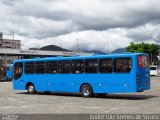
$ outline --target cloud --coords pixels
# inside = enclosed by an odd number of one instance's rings
[[[8,33],[15,32],[15,38],[22,39],[22,42],[26,45],[22,48],[29,48],[32,46],[41,46],[49,44],[55,44],[65,48],[72,49],[76,49],[76,39],[79,39],[79,49],[89,49],[87,50],[95,49],[105,51],[107,51],[109,45],[110,51],[120,47],[124,47],[128,45],[130,41],[141,42],[149,42],[160,43],[159,39],[160,37],[159,30],[160,32],[160,13],[159,15],[160,7],[160,1],[156,0],[133,0],[135,1],[127,0],[83,0],[79,1],[73,0],[0,0],[0,19],[1,32]]]
[[[128,29],[126,37],[128,37],[132,39],[132,40],[136,42],[136,41],[139,42],[143,42],[147,41],[149,42],[153,42],[153,41],[157,43],[158,42],[160,42],[159,39],[160,39],[159,35],[160,35],[159,33],[160,29],[160,25],[146,24],[147,25],[136,27],[137,28]]]

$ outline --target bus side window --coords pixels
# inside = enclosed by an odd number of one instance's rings
[[[46,73],[51,74],[56,74],[57,72],[57,61],[49,61],[47,62],[46,63]]]
[[[131,71],[132,65],[131,58],[116,58],[114,61],[114,72],[121,73],[127,73]]]
[[[71,63],[71,73],[80,74],[80,73],[84,73],[84,61],[82,60],[72,60]]]
[[[85,60],[85,72],[88,73],[97,73],[98,71],[98,59],[87,59],[89,60]]]
[[[107,58],[109,59],[105,58],[107,59],[100,59],[100,61],[99,65],[100,63],[99,68],[99,72],[102,73],[112,73],[112,59]]]
[[[58,73],[65,74],[70,73],[70,61],[66,60],[61,60],[63,61],[59,61],[58,64]]]
[[[45,62],[41,61],[37,61],[39,62],[35,62],[35,73],[38,74],[44,74],[45,72]]]
[[[25,71],[24,69],[25,73],[26,74],[34,74],[34,62],[26,62],[24,66],[25,66]]]

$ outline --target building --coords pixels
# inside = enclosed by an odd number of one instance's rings
[[[21,48],[21,40],[17,40],[7,39],[3,39],[3,34],[1,31],[0,36],[0,48],[7,49],[20,50]],[[16,59],[21,58],[18,56],[10,56],[4,57],[6,56],[0,56],[0,60],[1,60],[3,64],[4,62],[5,61],[10,64],[10,62],[11,64],[14,59]]]
[[[3,33],[0,33],[0,48],[4,48],[15,49],[21,49],[21,40],[15,40],[7,39],[3,39]]]

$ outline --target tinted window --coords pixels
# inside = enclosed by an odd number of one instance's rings
[[[46,73],[52,74],[56,74],[57,72],[57,61],[50,61],[46,63]]]
[[[98,60],[96,59],[87,59],[89,60],[85,60],[85,72],[88,73],[97,73],[98,71]]]
[[[45,62],[35,62],[35,73],[40,74],[41,74],[45,73]]]
[[[17,63],[15,63],[14,66],[14,79],[17,79],[21,77],[23,72],[23,63],[19,62]]]
[[[150,67],[150,70],[157,70],[157,67]]]
[[[82,60],[74,60],[72,61],[71,62],[71,72],[74,73],[78,74],[79,73],[84,73],[84,61]]]
[[[59,61],[58,64],[58,73],[70,73],[70,61],[68,61],[64,60],[66,61]]]
[[[99,72],[104,73],[111,73],[112,71],[112,59],[100,59],[99,64]]]
[[[32,62],[26,62],[25,65],[25,73],[28,74],[34,74],[34,63]]]
[[[120,73],[125,73],[130,72],[130,71],[132,67],[132,65],[131,58],[118,58],[114,60],[114,66],[115,64],[114,69],[114,71]]]

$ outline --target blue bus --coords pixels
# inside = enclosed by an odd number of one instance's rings
[[[13,78],[13,88],[16,90],[27,90],[29,94],[33,94],[37,92],[59,92],[80,93],[84,97],[89,97],[95,94],[100,95],[104,95],[108,93],[120,93],[141,92],[150,89],[150,77],[149,58],[148,54],[142,53],[125,53],[123,54],[97,55],[89,56],[83,56],[61,57],[40,58],[32,59],[27,59],[15,60],[13,64],[14,75]]]
[[[13,75],[13,65],[10,65],[6,67],[6,81],[12,81]]]
[[[12,81],[13,75],[13,73],[12,68],[13,68],[11,64],[10,65],[4,66],[0,66],[0,81],[4,81],[4,82],[8,81]]]

